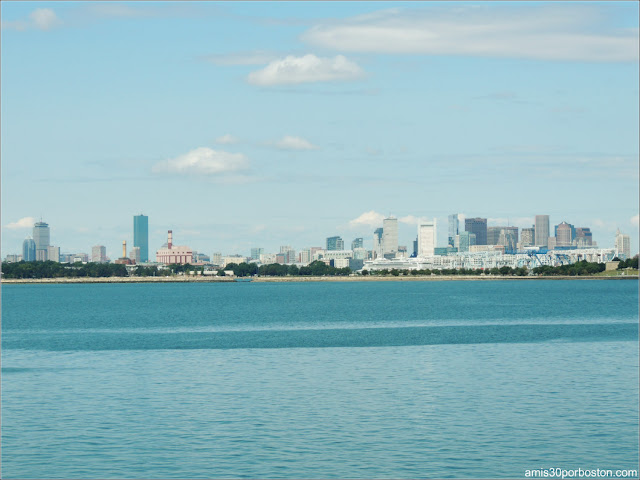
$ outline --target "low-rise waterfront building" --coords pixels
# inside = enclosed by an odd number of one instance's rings
[[[191,248],[187,246],[178,246],[173,244],[172,239],[172,230],[169,230],[167,243],[158,250],[156,254],[156,262],[168,265],[171,264],[178,264],[182,265],[187,264],[191,264],[193,260],[192,256],[193,252]]]
[[[527,267],[529,270],[542,265],[556,266],[575,263],[582,260],[599,263],[605,263],[612,260],[615,255],[615,249],[592,249],[584,249],[549,251],[545,253],[536,253],[535,249],[528,253],[506,254],[498,250],[488,250],[480,252],[465,252],[443,256],[420,257],[405,259],[378,259],[365,261],[362,269],[371,271],[396,269],[401,270],[418,270],[469,269],[483,269],[500,268],[506,266],[513,268]]]
[[[324,250],[326,251],[316,253],[317,257],[316,259],[321,260],[325,260],[346,259],[353,258],[353,251],[349,250],[338,250],[328,251]]]
[[[276,258],[276,254],[272,253],[264,253],[260,255],[260,262],[264,265],[275,264],[277,259]]]

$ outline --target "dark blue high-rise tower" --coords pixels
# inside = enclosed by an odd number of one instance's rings
[[[134,247],[140,247],[140,262],[148,262],[148,216],[142,215],[134,216]]]

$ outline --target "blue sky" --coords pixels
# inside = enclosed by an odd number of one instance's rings
[[[247,254],[254,245],[276,252],[280,245],[323,246],[326,236],[341,235],[347,245],[359,235],[371,249],[373,231],[389,213],[401,218],[400,243],[411,246],[418,218],[438,218],[439,244],[445,245],[448,213],[487,217],[490,225],[530,226],[536,214],[550,214],[552,226],[563,221],[592,228],[597,243],[612,248],[616,228],[631,235],[633,252],[638,252],[638,4],[634,2],[579,3],[371,2],[108,3],[2,2],[1,86],[2,254],[18,253],[34,219],[42,218],[51,225],[51,242],[65,252],[90,252],[92,245],[103,244],[112,258],[119,256],[122,239],[132,243],[132,216],[141,213],[149,215],[151,254],[164,242],[168,228],[174,230],[174,241],[205,253]]]

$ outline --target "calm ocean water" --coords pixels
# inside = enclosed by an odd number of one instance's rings
[[[522,478],[527,468],[638,468],[638,281],[558,281],[211,284],[2,285],[2,478]]]

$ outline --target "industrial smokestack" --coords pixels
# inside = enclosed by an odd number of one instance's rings
[[[126,241],[127,240],[123,241],[122,252],[122,258],[126,258]]]
[[[169,230],[168,233],[168,249],[171,249],[172,247],[172,230]]]

